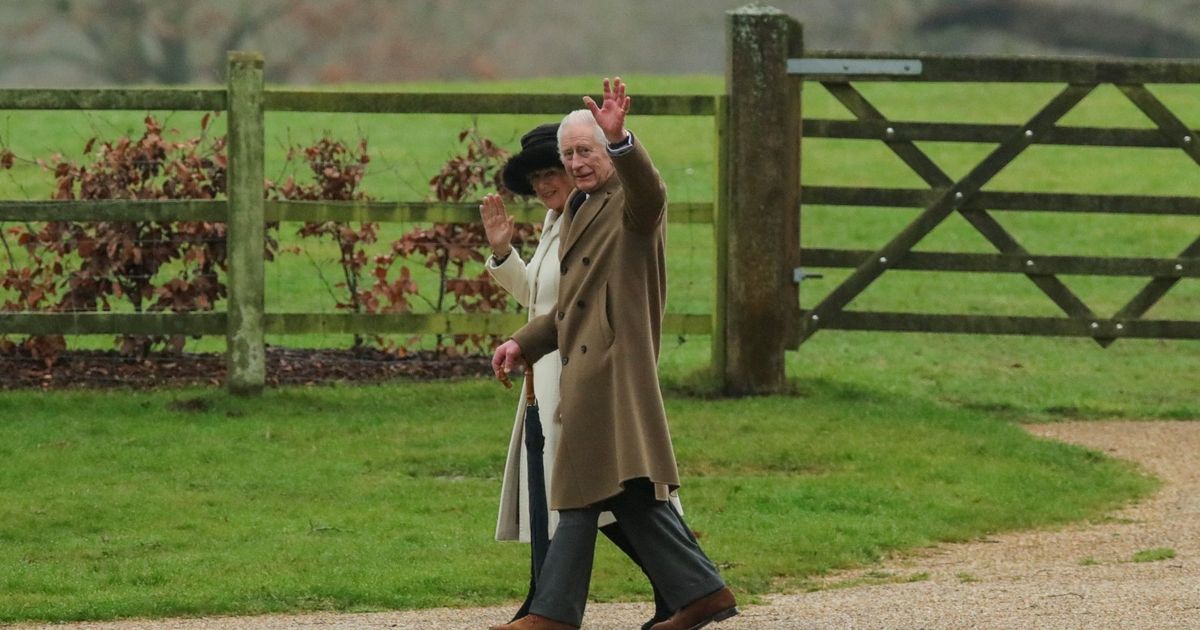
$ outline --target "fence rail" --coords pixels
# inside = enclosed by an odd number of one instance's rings
[[[519,94],[313,91],[288,89],[267,89],[262,91],[264,111],[286,112],[418,114],[561,114],[581,106],[578,94]],[[0,89],[0,110],[25,110],[212,111],[229,109],[226,89],[161,89]],[[714,112],[713,97],[702,95],[639,95],[637,105],[638,116],[711,116]]]
[[[1200,198],[1177,196],[1123,195],[981,191],[959,205],[962,210],[1026,211],[1075,213],[1200,216]],[[947,185],[924,189],[816,186],[809,186],[804,189],[804,204],[811,205],[898,208],[920,208],[925,207],[951,190]]]
[[[922,65],[922,72],[914,75],[822,75],[820,79],[835,79],[863,81],[903,81],[971,83],[1128,83],[1161,84],[1200,83],[1200,62],[1193,60],[1154,59],[1144,60],[1062,57],[940,55],[931,54],[913,55],[898,53],[825,50],[804,51],[804,57],[818,59],[918,59]]]
[[[403,334],[434,335],[474,334],[501,335],[510,333],[527,322],[524,314],[503,313],[481,314],[411,313],[393,314],[335,313],[268,313],[262,316],[264,333],[276,335],[294,335],[320,333],[335,334]],[[43,335],[58,334],[200,335],[220,335],[225,333],[229,320],[225,312],[149,313],[74,312],[68,313],[0,313],[0,330],[13,334]],[[683,314],[669,313],[663,318],[662,333],[672,335],[706,335],[711,333],[711,316],[706,314]]]
[[[819,138],[896,141],[924,141],[978,143],[998,143],[1023,130],[1018,125],[995,124],[947,123],[869,120],[804,119],[804,137]],[[1070,126],[1054,126],[1038,140],[1040,144],[1082,146],[1159,148],[1178,148],[1179,140],[1165,136],[1158,129]]]
[[[1166,259],[1141,257],[1106,258],[1075,256],[960,253],[940,252],[911,252],[891,266],[895,269],[908,270],[994,273],[1047,274],[1113,276],[1148,276],[1172,278],[1200,278],[1200,257]],[[857,268],[866,262],[875,252],[868,250],[850,250],[815,248],[803,248],[799,257],[806,265],[823,268]]]
[[[148,110],[197,111],[227,110],[228,106],[226,89],[106,89],[0,89],[0,110],[113,110],[144,111]]]
[[[823,324],[825,328],[837,330],[971,334],[1082,337],[1111,341],[1120,338],[1161,339],[1200,339],[1200,322],[1189,321],[1087,318],[1068,318],[914,313],[904,312],[881,312],[843,311],[833,321]],[[807,321],[813,312],[801,311],[801,322]]]
[[[282,90],[265,90],[265,107],[269,111],[341,113],[433,114],[551,114],[560,116],[581,106],[580,96],[576,94],[490,94],[468,93],[339,92]],[[713,97],[701,95],[638,95],[637,100],[637,116],[712,116],[714,111]]]
[[[0,201],[0,221],[111,221],[198,221],[221,222],[228,220],[228,209],[226,200],[141,201],[135,200],[76,201]],[[474,223],[479,221],[479,203],[421,202],[373,202],[295,201],[264,201],[264,216],[267,221],[319,222],[324,221],[351,222],[367,221],[385,223]],[[667,218],[670,224],[713,224],[714,205],[710,202],[672,203]],[[507,208],[517,222],[539,222],[544,218],[545,207],[537,204],[515,203]]]

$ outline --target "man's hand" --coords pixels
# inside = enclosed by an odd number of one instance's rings
[[[607,77],[603,82],[603,105],[598,107],[593,99],[589,96],[584,96],[583,100],[592,113],[597,123],[603,131],[609,143],[613,144],[624,141],[627,135],[624,124],[625,117],[630,107],[630,99],[626,94],[626,86],[618,76],[611,83]]]
[[[497,348],[493,356],[492,363],[493,370],[496,376],[507,388],[511,389],[512,385],[508,377],[508,373],[518,364],[516,363],[523,361],[523,357],[521,349],[515,340],[510,339]]]
[[[514,231],[514,218],[507,213],[504,203],[498,194],[493,193],[485,196],[480,206],[481,217],[488,241],[495,255],[502,258],[511,252],[511,242]]]

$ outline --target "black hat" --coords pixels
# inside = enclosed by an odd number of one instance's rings
[[[517,194],[530,196],[536,194],[528,180],[530,174],[546,168],[557,168],[565,170],[559,157],[557,142],[558,123],[546,123],[536,127],[522,136],[521,140],[522,150],[511,157],[502,169],[502,179],[505,187]]]

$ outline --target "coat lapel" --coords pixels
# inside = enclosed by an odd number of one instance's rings
[[[552,221],[548,214],[543,223],[543,227],[539,241],[534,253],[530,259],[528,267],[537,267],[536,261],[545,256],[549,249],[559,237],[564,221],[564,216],[562,215]]]
[[[572,218],[569,209],[560,220],[565,220],[561,233],[565,239],[560,247],[560,259],[564,258],[577,241],[607,205],[612,195],[619,189],[620,183],[619,178],[614,175],[599,191],[590,195]],[[584,194],[580,191],[575,194]]]

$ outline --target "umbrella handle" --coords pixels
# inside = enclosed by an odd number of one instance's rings
[[[537,403],[534,390],[534,376],[532,366],[526,366],[525,373],[524,385],[526,402],[527,406],[535,406]]]

